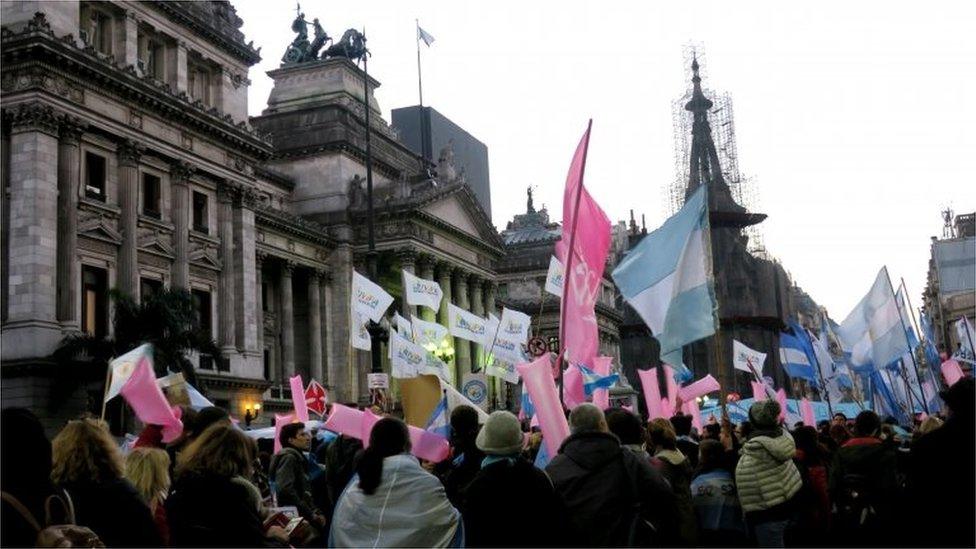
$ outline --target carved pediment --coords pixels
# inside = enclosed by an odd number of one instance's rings
[[[216,250],[205,246],[201,246],[191,251],[189,255],[189,259],[190,263],[200,267],[212,270],[221,270],[222,264],[217,255]]]
[[[173,250],[167,238],[158,230],[148,231],[140,230],[140,235],[138,241],[138,249],[144,252],[169,258],[173,258]]]
[[[87,237],[92,239],[106,242],[116,245],[120,245],[122,241],[122,235],[115,227],[115,223],[104,216],[94,212],[88,212],[79,215],[78,235]]]
[[[463,187],[459,187],[455,192],[446,193],[440,199],[435,199],[421,207],[422,211],[472,237],[491,245],[497,245],[500,241],[500,237],[483,212],[470,197],[470,191]]]

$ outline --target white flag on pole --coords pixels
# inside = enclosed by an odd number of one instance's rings
[[[429,349],[432,344],[435,348],[439,347],[444,339],[448,334],[447,328],[435,322],[431,322],[420,319],[415,316],[411,316],[411,323],[413,334],[413,341],[417,344]]]
[[[485,369],[485,373],[490,376],[499,377],[505,381],[512,384],[517,384],[520,377],[515,367],[517,363],[525,363],[524,359],[515,360],[508,357],[493,354],[489,359],[491,361]]]
[[[564,278],[564,267],[560,261],[555,256],[551,256],[545,286],[545,290],[551,294],[561,297]]]
[[[408,305],[422,305],[434,310],[438,310],[444,293],[436,281],[424,279],[420,278],[403,269],[404,293],[405,299]]]
[[[477,343],[483,344],[486,337],[487,329],[487,320],[462,309],[450,303],[448,306],[449,330],[451,335]]]
[[[354,310],[350,311],[350,344],[354,348],[366,351],[371,351],[371,339],[366,327],[367,320],[361,314]]]
[[[394,312],[394,322],[398,333],[410,341],[413,341],[413,334],[411,322],[397,312]]]
[[[368,319],[374,322],[379,322],[385,312],[392,303],[394,299],[378,285],[354,270],[353,274],[352,295],[352,309],[358,312]]]
[[[762,378],[762,371],[767,354],[756,351],[750,348],[738,341],[733,339],[733,365],[735,369],[741,370],[750,373],[760,379]]]
[[[528,341],[531,318],[527,314],[504,307],[497,336],[517,342],[515,343],[524,344]]]
[[[430,47],[435,40],[433,36],[417,25],[418,36],[418,40],[422,40],[426,46]]]

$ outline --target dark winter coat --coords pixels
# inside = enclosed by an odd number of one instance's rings
[[[308,462],[303,453],[295,448],[285,447],[271,458],[269,470],[269,478],[274,485],[279,506],[295,506],[303,518],[312,522],[315,514],[316,508],[312,499],[311,486],[308,476]]]
[[[835,454],[829,475],[830,498],[843,508],[847,493],[851,493],[851,487],[856,487],[856,491],[870,501],[875,513],[864,525],[859,524],[861,517],[847,517],[842,514],[838,515],[836,525],[841,536],[853,545],[895,543],[897,539],[896,513],[902,503],[898,481],[896,449],[874,437],[850,438]]]
[[[938,527],[916,529],[921,537],[917,543],[928,546],[976,546],[976,536],[972,520],[976,513],[976,501],[973,490],[976,485],[976,439],[973,435],[974,429],[972,422],[960,416],[953,416],[941,427],[921,437],[913,446],[911,453],[908,483],[910,492],[909,502],[921,507],[937,506],[938,510]]]
[[[566,535],[565,522],[565,511],[548,475],[523,458],[499,460],[482,468],[467,487],[462,512],[465,531],[465,545],[469,547],[527,547],[572,545],[573,540]],[[527,524],[528,519],[532,527],[524,528],[507,528],[499,525]]]
[[[676,450],[663,450],[655,454],[659,464],[659,470],[670,485],[674,498],[679,538],[678,542],[683,545],[692,546],[696,544],[698,527],[696,514],[693,505],[690,485],[693,477],[693,467],[685,455]]]
[[[362,442],[357,439],[345,435],[341,435],[329,444],[325,452],[325,478],[329,497],[333,510],[342,492],[355,473],[359,453],[363,450]]]
[[[62,486],[69,494],[75,511],[76,523],[89,528],[96,533],[107,547],[138,547],[161,546],[161,541],[149,508],[128,480],[117,479],[100,483],[90,482],[70,483]]]
[[[264,546],[267,542],[264,533],[263,523],[253,502],[253,498],[245,486],[228,478],[211,475],[184,475],[174,484],[172,492],[166,502],[166,507],[170,530],[171,544],[175,547],[247,547]]]
[[[622,546],[627,544],[635,509],[639,509],[641,515],[658,529],[656,544],[666,544],[673,541],[673,497],[666,481],[648,463],[621,447],[618,439],[613,434],[598,432],[582,432],[570,436],[563,442],[558,453],[547,466],[546,470],[565,506],[570,520],[567,524],[576,546]]]
[[[468,448],[451,460],[446,460],[438,465],[435,469],[434,474],[439,477],[444,485],[447,496],[452,505],[460,509],[463,504],[466,491],[469,485],[481,470],[481,464],[485,457],[485,454],[473,446]]]

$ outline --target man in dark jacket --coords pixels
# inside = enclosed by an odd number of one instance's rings
[[[943,426],[923,436],[914,443],[911,452],[909,478],[910,501],[920,506],[938,505],[938,520],[931,527],[914,529],[919,536],[917,543],[923,546],[954,546],[971,547],[976,546],[976,537],[972,520],[976,513],[976,495],[973,490],[976,480],[974,465],[976,461],[976,447],[974,411],[974,382],[972,378],[963,378],[941,395],[949,410],[949,417]]]
[[[881,425],[880,419],[873,411],[864,410],[855,419],[855,437],[844,443],[835,454],[830,472],[829,483],[831,498],[835,503],[837,511],[836,526],[839,538],[852,546],[897,544],[897,532],[895,514],[902,504],[900,487],[898,482],[896,449],[882,442],[879,437]]]
[[[269,469],[269,477],[275,487],[278,506],[296,506],[301,516],[317,527],[322,528],[327,522],[312,500],[311,487],[308,475],[308,461],[304,454],[310,447],[311,437],[305,430],[304,423],[289,423],[281,428],[279,437],[282,449],[272,457]]]
[[[465,491],[470,483],[479,472],[485,455],[476,445],[476,438],[480,430],[478,414],[474,408],[466,405],[460,405],[453,409],[450,416],[451,434],[451,444],[453,451],[453,459],[440,464],[435,473],[443,482],[448,499],[456,508],[460,508],[463,503]]]
[[[569,416],[571,435],[564,442],[546,469],[568,512],[575,546],[611,546],[667,544],[673,541],[672,495],[666,482],[648,463],[629,451],[624,451],[617,437],[610,433],[602,410],[588,402],[575,407]],[[632,540],[631,532],[637,533]]]
[[[699,443],[695,439],[691,437],[692,421],[692,416],[679,413],[669,419],[674,429],[676,436],[676,447],[687,459],[693,471],[698,468]]]
[[[470,547],[530,547],[571,545],[577,542],[568,536],[565,526],[565,511],[549,477],[520,455],[525,440],[518,419],[508,411],[497,411],[492,413],[476,439],[477,447],[486,454],[480,471],[467,488],[462,512],[465,530],[465,546]],[[500,528],[499,524],[521,524],[527,517],[531,517],[531,528]]]

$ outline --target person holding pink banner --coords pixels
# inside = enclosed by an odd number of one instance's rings
[[[329,547],[439,547],[460,546],[462,534],[460,513],[451,505],[439,481],[421,467],[416,457],[410,455],[411,444],[407,425],[398,419],[387,417],[376,422],[371,431],[368,445],[357,465],[357,477],[348,485],[336,505],[328,541]]]

